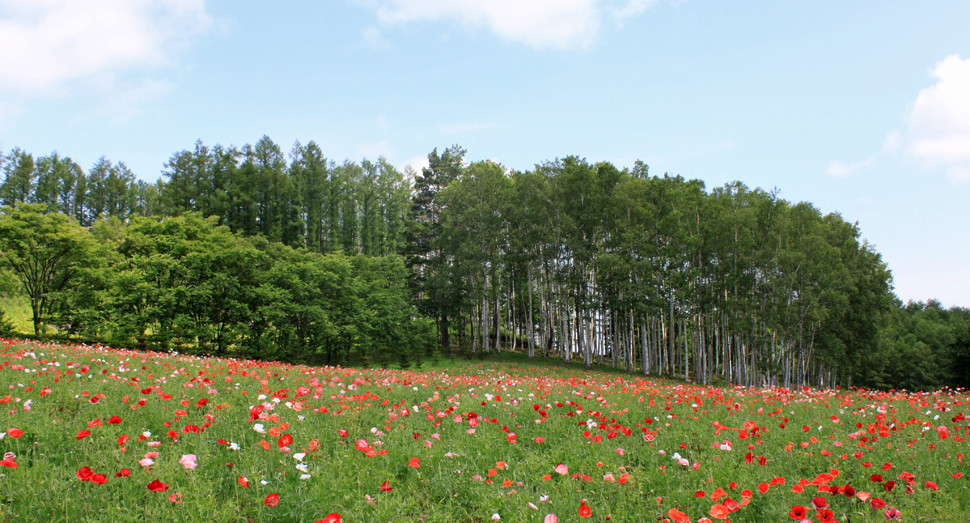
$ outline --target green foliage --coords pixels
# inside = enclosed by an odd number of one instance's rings
[[[61,319],[58,313],[64,312],[61,307],[72,291],[82,267],[88,263],[93,247],[93,239],[69,217],[59,213],[46,213],[44,204],[18,204],[0,209],[0,262],[5,268],[9,268],[20,282],[24,294],[30,303],[35,334],[44,335],[43,323],[58,323]]]

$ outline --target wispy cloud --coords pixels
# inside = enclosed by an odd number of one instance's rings
[[[27,95],[49,92],[63,87],[72,81],[100,75],[113,75],[130,69],[169,65],[178,51],[189,43],[192,38],[210,29],[213,24],[211,17],[206,13],[204,0],[32,0],[0,0],[0,89]]]
[[[602,25],[603,11],[609,11],[619,25],[628,19],[643,12],[658,0],[376,0],[357,0],[358,4],[364,5],[375,12],[380,23],[386,24],[431,20],[454,20],[466,26],[475,28],[484,27],[504,39],[522,43],[537,48],[552,48],[565,49],[586,47],[594,40]]]
[[[380,29],[374,26],[370,26],[361,30],[362,39],[363,39],[364,46],[375,49],[386,49],[390,47],[390,42],[386,39],[383,36]]]
[[[891,132],[883,147],[889,151],[900,151],[922,162],[925,168],[942,168],[952,181],[970,181],[970,59],[963,60],[957,55],[951,55],[935,66],[932,73],[938,80],[936,84],[921,91],[911,106],[906,117],[906,129],[902,132]]]
[[[826,175],[837,178],[843,178],[848,177],[858,172],[868,168],[875,162],[875,156],[871,156],[865,160],[851,164],[848,164],[839,160],[832,160],[826,170]]]

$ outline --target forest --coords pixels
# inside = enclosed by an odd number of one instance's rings
[[[739,181],[708,190],[703,181],[651,173],[642,161],[625,168],[568,155],[519,172],[489,161],[467,162],[460,146],[432,151],[422,172],[396,169],[384,159],[334,162],[313,142],[295,143],[288,153],[265,135],[253,145],[207,147],[202,141],[169,157],[156,184],[139,180],[125,164],[102,157],[86,170],[57,151],[42,157],[16,148],[0,156],[4,179],[0,189],[0,291],[29,302],[34,332],[23,334],[99,342],[114,346],[317,364],[414,365],[443,354],[471,357],[512,350],[587,366],[602,365],[632,373],[675,377],[699,383],[758,386],[927,390],[970,386],[970,315],[965,307],[945,309],[936,301],[902,303],[893,292],[891,272],[857,225],[805,202],[786,202],[776,190],[751,189]],[[11,335],[12,326],[5,320],[0,329]]]

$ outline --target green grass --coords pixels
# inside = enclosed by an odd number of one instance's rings
[[[7,296],[0,296],[0,310],[2,310],[5,318],[13,324],[15,332],[27,335],[31,335],[35,334],[34,330],[32,313],[29,301],[25,298],[15,295],[9,295]]]
[[[589,506],[592,521],[662,521],[681,511],[696,523],[729,503],[711,496],[718,488],[740,505],[726,517],[734,523],[792,521],[788,512],[820,495],[840,522],[885,522],[884,511],[844,492],[847,485],[902,511],[904,521],[966,522],[970,497],[970,471],[961,459],[967,453],[966,420],[950,421],[969,412],[966,393],[922,395],[716,388],[566,365],[554,360],[529,360],[519,353],[490,354],[485,360],[441,357],[438,367],[425,360],[421,369],[399,370],[310,367],[6,341],[0,359],[1,452],[14,452],[16,468],[0,467],[0,521],[171,521],[210,522],[316,521],[338,512],[345,522],[487,522],[497,513],[502,521],[536,522],[554,513],[560,521],[580,521],[580,506]],[[106,477],[103,486],[78,477],[82,466]],[[843,488],[837,495],[820,494],[814,482]],[[354,447],[358,439],[381,453],[370,457]],[[188,453],[197,456],[194,471],[178,463]],[[262,419],[250,421],[252,406],[266,404]],[[138,465],[148,452],[159,452],[149,467]],[[169,486],[163,493],[148,490],[155,479]],[[684,467],[671,458],[676,451],[689,462]],[[913,475],[912,494],[906,488],[905,471]],[[264,503],[270,494],[280,495],[275,507]],[[947,439],[940,439],[936,427],[948,426]],[[888,493],[883,484],[892,479],[899,484]],[[568,474],[555,472],[559,463],[568,466]],[[128,477],[114,476],[123,469],[132,471]],[[731,451],[717,447],[728,439]],[[837,469],[836,477],[819,476]],[[408,465],[416,457],[421,468]]]

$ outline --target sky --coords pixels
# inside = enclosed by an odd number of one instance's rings
[[[490,159],[518,171],[569,154],[630,168],[638,158],[650,165],[650,172],[703,180],[708,189],[738,180],[753,188],[778,189],[785,200],[810,202],[824,213],[837,212],[859,228],[892,270],[896,295],[903,301],[938,299],[945,307],[970,305],[970,1],[859,1],[541,0],[41,0],[0,0],[0,151],[18,147],[39,157],[56,150],[88,168],[101,156],[126,163],[142,180],[155,181],[173,153],[204,143],[241,146],[267,135],[284,149],[313,140],[335,161],[386,158],[395,166],[421,168],[431,150],[461,145],[469,161]]]

